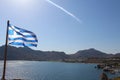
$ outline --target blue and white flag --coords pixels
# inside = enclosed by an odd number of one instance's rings
[[[33,32],[20,28],[17,27],[9,24],[8,28],[9,26],[8,33],[9,44],[13,45],[22,46],[33,46],[37,47],[37,45],[38,41],[36,36]]]

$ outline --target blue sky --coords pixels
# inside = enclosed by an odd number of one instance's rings
[[[0,37],[0,45],[4,45],[5,41],[6,29],[6,24],[7,20],[10,20],[10,23],[19,27],[29,30],[33,32],[37,35],[39,41],[38,46],[37,48],[32,48],[34,49],[46,51],[53,51],[51,50],[58,51],[63,51],[67,53],[67,54],[71,54],[76,52],[79,50],[91,48],[95,48],[104,52],[111,53],[115,53],[120,52],[120,5],[120,0],[49,0],[54,3],[55,4],[51,4],[48,0],[0,0]],[[57,6],[53,5],[56,4]]]

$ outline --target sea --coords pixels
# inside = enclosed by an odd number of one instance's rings
[[[32,80],[100,80],[100,75],[101,75],[103,71],[100,69],[96,69],[95,67],[97,64],[75,63],[56,62],[42,61],[7,61],[6,74],[6,79],[15,79]],[[120,73],[115,74],[105,73],[107,74],[109,78],[114,78],[112,77],[120,76]],[[0,61],[0,77],[2,77],[3,67],[3,61]]]

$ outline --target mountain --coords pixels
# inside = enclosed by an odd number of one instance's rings
[[[113,55],[113,57],[117,57],[120,58],[120,53],[115,53],[117,54]]]
[[[108,54],[100,51],[93,48],[88,49],[84,50],[80,50],[74,54],[69,55],[64,52],[52,51],[46,51],[34,50],[30,48],[26,47],[19,47],[19,48],[11,46],[8,46],[7,60],[31,60],[46,61],[62,61],[67,60],[72,61],[70,60],[74,61],[79,60],[85,58],[105,58],[116,57],[120,57],[120,53],[114,55],[112,54]],[[0,60],[3,60],[4,58],[4,50],[5,46],[1,46],[0,49]]]
[[[64,59],[68,57],[64,52],[50,51],[45,51],[33,50],[27,47],[23,47],[25,48],[21,47],[19,48],[11,46],[8,46],[8,50],[7,57],[8,60],[59,60]],[[5,59],[3,58],[4,54],[4,50],[5,46],[1,46],[0,49],[0,60],[1,60]]]
[[[72,55],[73,56],[76,58],[105,58],[109,56],[108,54],[100,51],[93,48],[89,48],[91,49],[81,50]]]

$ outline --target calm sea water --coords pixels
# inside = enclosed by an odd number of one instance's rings
[[[48,62],[32,61],[8,61],[7,64],[6,78],[8,79],[12,79],[16,78],[28,80],[100,80],[100,75],[102,72],[102,70],[95,69],[96,64],[90,64],[76,63],[72,63],[56,62]],[[0,76],[2,76],[3,62],[4,61],[0,61]],[[106,74],[110,77],[118,76],[119,74],[116,75]]]

